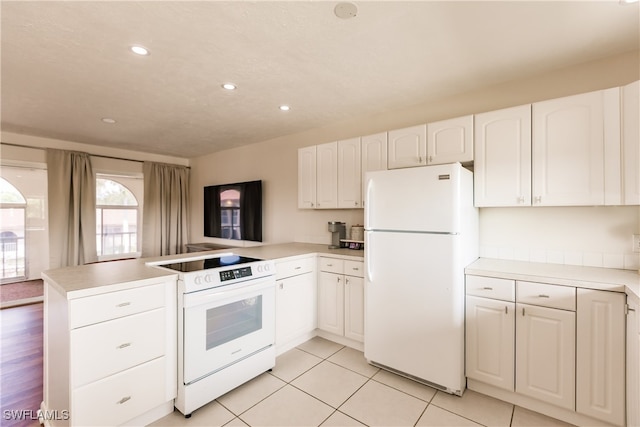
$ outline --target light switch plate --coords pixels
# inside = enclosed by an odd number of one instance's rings
[[[636,253],[640,253],[640,234],[634,234],[633,237],[633,252]]]

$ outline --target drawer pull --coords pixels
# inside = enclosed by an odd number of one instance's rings
[[[359,271],[359,268],[355,267],[351,268],[355,271]]]
[[[131,305],[131,302],[122,302],[124,303],[117,304],[116,307],[125,307]]]
[[[117,402],[115,403],[119,404],[123,404],[130,400],[131,398],[131,396],[127,396],[125,397],[124,397]]]
[[[332,264],[327,264],[328,267],[332,267],[334,265]]]
[[[295,266],[295,270],[298,270],[302,268],[301,266],[297,266],[296,268]]]
[[[539,294],[538,297],[541,298],[550,298],[549,295],[541,294]]]
[[[493,290],[493,288],[491,287],[484,287],[481,289],[486,290]]]
[[[124,343],[116,347],[116,349],[121,349],[126,348],[132,345],[132,343]]]

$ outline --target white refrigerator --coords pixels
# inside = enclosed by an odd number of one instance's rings
[[[452,394],[462,395],[465,387],[464,372],[464,268],[478,257],[478,211],[473,206],[473,174],[458,163],[372,172],[366,174],[365,223],[365,357],[370,363],[415,379]]]

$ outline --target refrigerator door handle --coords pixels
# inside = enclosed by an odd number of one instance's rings
[[[366,244],[368,245],[365,245],[365,263],[366,277],[367,281],[371,283],[372,281],[372,276],[370,268],[370,259],[371,261],[370,254],[370,245]]]
[[[373,182],[370,178],[366,183],[366,188],[365,193],[366,195],[365,200],[367,203],[368,207],[372,206],[371,200],[372,192]],[[370,226],[370,210],[372,210],[365,207],[365,220],[364,218],[365,229],[369,228]]]

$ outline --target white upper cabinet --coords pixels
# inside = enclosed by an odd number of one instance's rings
[[[408,167],[423,166],[427,164],[427,139],[426,135],[428,127],[424,124],[416,126],[390,131],[388,133],[388,169],[404,168]]]
[[[474,139],[473,134],[473,115],[467,116],[435,122],[427,124],[427,164],[431,165],[458,162],[463,163],[473,161],[474,157],[473,146]]]
[[[311,146],[298,149],[298,208],[305,209],[315,208],[316,200],[316,146]]]
[[[387,169],[387,132],[361,137],[361,162],[362,182],[363,186],[365,182],[365,175],[367,172]],[[366,191],[365,192],[364,186],[362,191],[363,200],[361,206],[364,207],[366,196]]]
[[[615,112],[619,112],[619,88],[615,88],[540,102],[533,104],[532,113],[533,165],[532,204],[542,206],[605,205],[605,160],[612,161],[615,169],[615,159],[608,155],[605,149],[619,147],[619,118],[615,119]]]
[[[361,162],[361,146],[360,137],[350,139],[338,141],[337,146],[338,151],[337,160],[338,163],[337,168],[338,199],[337,208],[362,208],[362,185]]]
[[[640,205],[640,110],[639,106],[640,92],[640,81],[637,81],[622,88],[622,154],[623,162],[622,166],[623,170],[623,204],[628,205]]]
[[[337,184],[338,179],[337,175],[338,153],[338,146],[337,141],[316,146],[316,208],[325,209],[332,209],[338,207]]]
[[[531,206],[531,105],[520,106],[475,115],[475,145],[474,180],[475,206],[479,207],[494,206]]]

